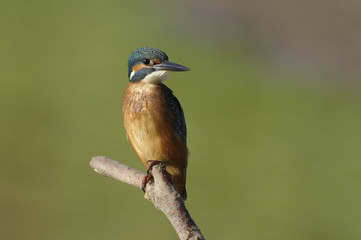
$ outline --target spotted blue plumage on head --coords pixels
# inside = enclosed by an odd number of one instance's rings
[[[142,63],[143,59],[159,59],[161,62],[168,61],[168,57],[167,54],[162,51],[161,50],[149,47],[142,47],[138,48],[132,52],[128,60],[128,76],[129,78],[132,71],[132,67],[135,65]]]

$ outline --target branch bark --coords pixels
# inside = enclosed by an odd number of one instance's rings
[[[169,182],[170,177],[168,173],[165,169],[164,165],[155,165],[152,169],[152,173],[154,180],[146,185],[145,193],[145,197],[152,202],[157,209],[163,212],[171,223],[181,240],[203,240],[205,239],[194,221],[191,217],[187,209],[183,200],[170,181]],[[90,165],[95,171],[104,176],[111,177],[117,180],[134,186],[141,189],[143,179],[147,174],[127,166],[104,156],[97,156],[92,158]]]

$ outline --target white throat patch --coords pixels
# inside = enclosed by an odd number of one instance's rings
[[[168,76],[168,72],[167,71],[163,71],[157,70],[159,71],[155,71],[150,74],[149,74],[141,81],[148,83],[155,84],[160,83],[166,80],[167,80]],[[131,78],[133,74],[134,75],[132,71],[131,76]]]

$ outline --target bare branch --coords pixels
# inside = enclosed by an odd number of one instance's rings
[[[152,170],[152,174],[154,178],[154,182],[148,183],[146,187],[146,192],[145,197],[153,203],[155,207],[164,213],[173,226],[181,240],[203,240],[204,238],[185,206],[185,203],[173,186],[168,173],[165,169],[164,165],[155,165]],[[90,164],[95,170],[95,171],[104,176],[111,177],[115,179],[134,186],[141,189],[142,181],[146,175],[146,174],[142,172],[103,156],[92,157]]]

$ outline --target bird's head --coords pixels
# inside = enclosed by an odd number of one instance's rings
[[[130,82],[136,82],[143,81],[148,83],[157,84],[167,79],[168,76],[167,71],[186,71],[191,70],[184,66],[168,61],[168,56],[162,51],[154,48],[146,47],[140,47],[133,51],[130,56],[128,62],[128,76]]]

